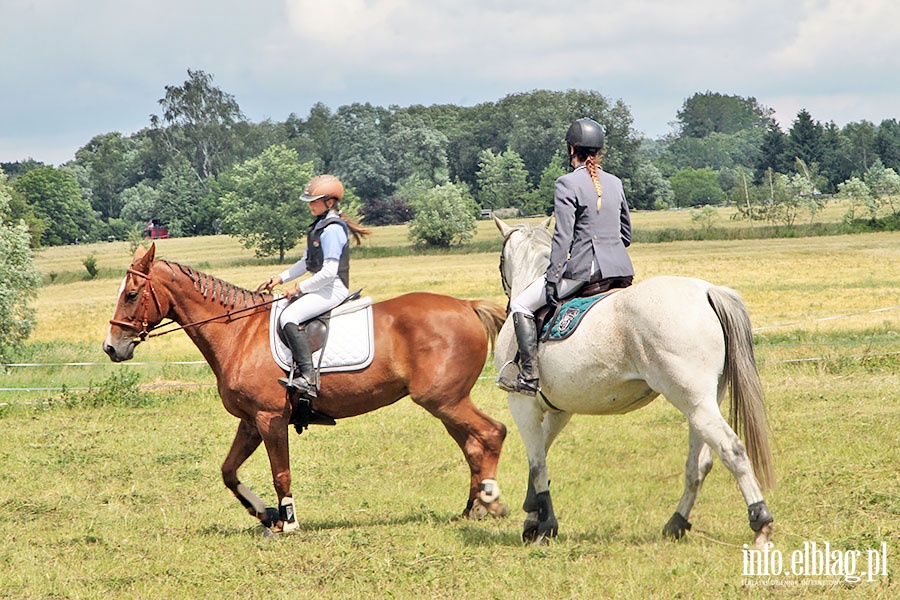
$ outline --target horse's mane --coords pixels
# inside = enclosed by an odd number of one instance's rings
[[[544,273],[549,266],[552,235],[551,229],[544,225],[534,227],[526,223],[520,223],[510,228],[505,237],[500,263],[501,279],[507,295],[511,294],[511,280],[514,275],[529,277],[528,284]],[[525,247],[526,252],[517,251],[511,263],[508,263],[507,246],[514,233],[521,233],[525,238],[524,242],[515,244],[520,248]]]
[[[531,238],[535,239],[540,245],[545,245],[549,248],[552,238],[552,230],[542,225],[537,226],[533,226],[527,223],[519,223],[514,228],[522,231]]]
[[[250,308],[272,298],[270,294],[263,294],[251,291],[176,262],[161,259],[157,261],[167,265],[174,272],[179,271],[193,282],[194,288],[206,299],[212,302],[217,302],[222,306],[229,309],[242,308]]]
[[[532,252],[527,255],[536,269],[542,270],[546,269],[549,264],[549,257],[553,232],[549,228],[542,226],[533,226],[526,223],[517,224],[514,228],[523,233],[527,237],[532,248],[539,250],[536,252]]]

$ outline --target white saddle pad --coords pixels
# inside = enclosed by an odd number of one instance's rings
[[[312,358],[314,366],[321,367],[321,372],[353,371],[367,367],[374,359],[374,343],[372,309],[372,299],[368,296],[342,305],[333,309],[326,344],[322,351],[314,352]],[[278,365],[285,371],[289,371],[291,367],[291,352],[277,334],[278,328],[278,317],[288,301],[283,298],[272,305],[270,312],[270,341],[273,357]]]

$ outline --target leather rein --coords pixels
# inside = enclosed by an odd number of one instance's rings
[[[141,272],[129,267],[127,273],[146,280],[139,307],[134,319],[130,321],[124,321],[113,319],[109,320],[109,324],[137,331],[139,340],[143,342],[148,338],[157,337],[180,330],[201,325],[224,318],[226,323],[233,321],[235,315],[255,310],[278,301],[278,297],[264,302],[240,309],[227,311],[222,314],[162,331],[151,333],[152,330],[158,327],[166,327],[177,323],[173,320],[153,326],[149,326],[149,315],[151,299],[157,312],[161,316],[161,308],[149,274]],[[143,316],[138,320],[137,315],[141,312],[143,308]]]

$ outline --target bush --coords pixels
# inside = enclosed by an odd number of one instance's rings
[[[152,406],[154,402],[152,397],[141,390],[139,383],[139,375],[132,369],[122,369],[113,373],[98,385],[91,385],[89,390],[81,392],[63,391],[61,399],[64,404],[70,407],[95,408],[107,406],[136,408]]]
[[[416,215],[409,226],[409,238],[417,244],[431,246],[448,247],[455,243],[461,244],[472,238],[473,232],[477,227],[476,216],[480,211],[464,185],[448,183],[429,190],[415,205]]]
[[[97,261],[94,253],[92,253],[83,260],[83,264],[87,271],[91,279],[95,278],[98,273]]]

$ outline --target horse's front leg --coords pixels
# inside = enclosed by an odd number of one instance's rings
[[[276,532],[289,532],[297,529],[298,525],[291,490],[291,475],[289,457],[288,427],[290,415],[282,412],[264,412],[260,411],[257,415],[256,422],[268,455],[273,479],[273,483],[278,499],[279,509],[278,522],[271,528]]]
[[[548,538],[556,536],[558,532],[558,523],[553,509],[549,488],[549,473],[546,460],[547,452],[555,438],[571,417],[569,413],[544,413],[534,398],[510,393],[509,407],[526,448],[529,465],[529,478],[525,501],[523,505],[526,515],[523,527],[523,541],[541,544]]]
[[[258,447],[263,440],[255,423],[245,420],[241,420],[230,450],[221,468],[223,482],[232,492],[252,516],[258,518],[267,528],[273,525],[278,512],[273,509],[274,515],[266,508],[264,501],[253,492],[238,479],[237,472],[240,467]]]

